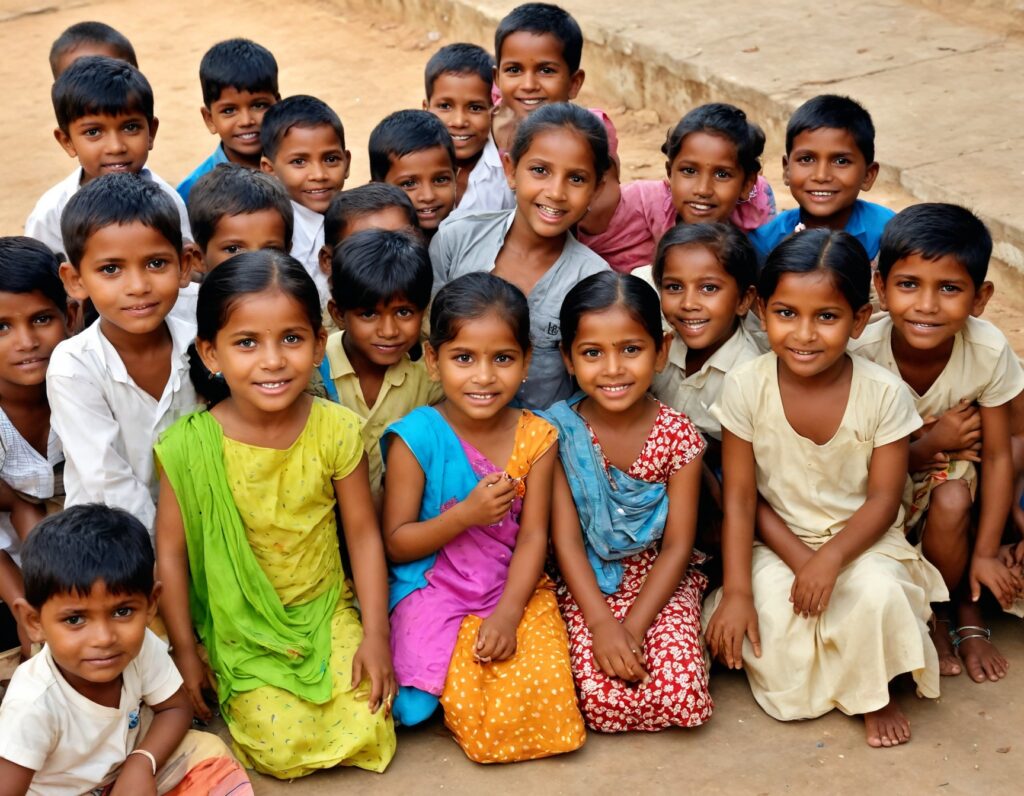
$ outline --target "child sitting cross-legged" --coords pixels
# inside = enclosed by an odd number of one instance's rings
[[[76,506],[41,522],[23,547],[25,596],[17,605],[34,641],[45,644],[41,652],[16,670],[0,707],[0,776],[4,793],[49,796],[165,794],[176,796],[240,796],[253,793],[247,775],[216,735],[191,730],[192,708],[165,643],[146,627],[155,616],[160,585],[154,582],[154,553],[145,528],[127,512],[95,504]]]

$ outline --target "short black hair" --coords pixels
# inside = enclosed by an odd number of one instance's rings
[[[432,96],[435,81],[444,74],[469,75],[477,75],[490,90],[493,86],[493,72],[495,65],[494,59],[484,48],[468,43],[454,43],[442,47],[428,61],[425,68],[425,95],[428,101]]]
[[[945,203],[922,203],[905,208],[888,222],[881,237],[878,268],[883,280],[887,279],[892,267],[900,260],[916,254],[929,262],[949,255],[966,269],[977,289],[985,281],[993,247],[992,237],[986,225],[971,211],[961,206]]]
[[[795,111],[788,122],[786,132],[786,151],[788,155],[792,151],[795,138],[803,132],[826,128],[840,129],[849,132],[868,165],[874,162],[875,148],[874,144],[875,130],[871,116],[866,109],[853,99],[845,96],[826,94],[811,98]]]
[[[370,309],[401,296],[421,310],[425,310],[430,301],[433,278],[433,273],[427,247],[419,236],[401,231],[366,229],[348,237],[332,251],[331,296],[340,312],[362,309]]]
[[[51,96],[58,126],[64,133],[68,133],[70,125],[76,120],[88,115],[94,114],[114,116],[133,112],[142,114],[150,124],[154,117],[154,103],[152,90],[148,81],[137,68],[126,62],[102,56],[85,56],[77,60],[57,78],[51,89]]]
[[[66,317],[68,300],[63,284],[59,276],[59,259],[46,245],[32,238],[21,236],[0,237],[0,292],[19,294],[38,292],[54,303],[60,312]]]
[[[280,182],[269,175],[234,163],[221,163],[196,182],[189,195],[188,204],[189,221],[195,243],[205,252],[210,239],[214,236],[217,224],[226,216],[244,215],[266,210],[276,210],[284,222],[286,247],[290,250],[294,225],[294,212],[288,194]]]
[[[199,74],[204,104],[208,108],[219,99],[224,89],[229,88],[252,93],[269,92],[279,99],[278,80],[278,65],[272,53],[263,46],[244,38],[234,38],[214,44],[204,55],[200,63]]]
[[[94,503],[77,505],[46,518],[36,526],[22,547],[21,557],[26,601],[38,611],[53,596],[69,594],[88,595],[97,582],[103,581],[108,592],[116,594],[151,596],[154,586],[154,553],[152,541],[146,529],[139,520],[124,510]]]
[[[415,209],[407,193],[397,186],[382,182],[372,182],[367,184],[339,192],[332,199],[325,214],[324,221],[325,244],[332,247],[336,246],[344,235],[349,222],[353,219],[393,207],[397,208],[405,213],[411,229],[419,230],[419,223]]]
[[[444,124],[432,113],[422,110],[402,110],[387,115],[371,132],[368,143],[371,180],[383,183],[394,159],[416,152],[436,147],[443,147],[449,156],[454,171],[456,167],[454,147],[451,136]]]
[[[737,162],[746,176],[759,173],[761,167],[760,158],[763,153],[766,139],[763,130],[757,125],[749,121],[744,111],[732,105],[724,103],[709,103],[688,111],[668,134],[662,150],[671,164],[682,149],[685,138],[691,134],[700,132],[724,137],[733,143],[736,149]]]
[[[345,134],[341,119],[326,103],[310,95],[294,95],[272,105],[263,116],[260,133],[264,156],[270,160],[274,159],[285,136],[292,127],[310,128],[325,125],[330,126],[338,137],[341,149],[345,149]]]
[[[181,254],[182,250],[181,220],[177,207],[171,197],[156,183],[134,174],[110,174],[91,180],[71,197],[61,216],[61,231],[66,257],[73,267],[78,268],[89,237],[102,228],[113,225],[123,225],[138,222],[157,231]]]
[[[579,25],[569,13],[557,5],[542,3],[527,3],[512,10],[498,24],[495,35],[495,58],[500,65],[502,46],[505,40],[514,33],[525,32],[537,35],[550,34],[562,44],[563,58],[571,72],[575,73],[580,67],[583,43],[583,36]]]
[[[138,68],[136,54],[132,45],[126,37],[114,28],[104,23],[96,21],[84,21],[72,25],[63,31],[50,47],[49,60],[54,79],[59,77],[57,69],[62,56],[72,52],[86,44],[96,44],[108,46],[123,60]]]

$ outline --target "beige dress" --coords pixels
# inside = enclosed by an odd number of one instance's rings
[[[752,564],[752,585],[763,650],[761,658],[755,658],[748,641],[744,641],[743,660],[755,699],[769,715],[781,720],[812,718],[836,708],[852,716],[880,709],[889,702],[888,682],[900,673],[911,672],[922,697],[939,696],[938,660],[926,623],[931,613],[930,602],[949,599],[940,575],[904,538],[902,507],[892,526],[872,546],[841,571],[825,613],[806,619],[794,614],[789,597],[795,574],[769,547],[755,542]],[[795,432],[786,418],[779,392],[776,355],[769,353],[742,366],[728,376],[720,399],[713,410],[724,428],[753,445],[758,490],[797,537],[815,549],[840,532],[865,500],[873,449],[904,438],[921,425],[908,390],[899,379],[869,361],[855,357],[849,400],[840,426],[833,438],[821,446]],[[705,602],[705,625],[721,599],[721,589]]]

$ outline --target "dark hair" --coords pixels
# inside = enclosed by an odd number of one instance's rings
[[[85,249],[88,238],[100,229],[113,225],[124,225],[137,222],[154,229],[162,235],[180,255],[182,251],[181,217],[172,198],[156,183],[134,174],[110,174],[91,180],[70,198],[61,216],[61,232],[66,257],[73,267],[78,267]]]
[[[502,47],[506,39],[514,33],[525,32],[537,35],[551,35],[562,44],[563,58],[572,74],[580,69],[583,44],[583,36],[579,25],[569,13],[557,5],[542,3],[527,3],[512,10],[499,22],[495,34],[495,58],[500,64]]]
[[[87,595],[101,579],[109,593],[151,596],[154,586],[154,552],[149,533],[139,520],[124,510],[92,503],[76,505],[46,518],[36,526],[23,545],[21,555],[26,601],[38,611],[53,596],[68,594]]]
[[[51,89],[51,96],[58,126],[66,135],[72,122],[85,116],[94,114],[112,116],[135,112],[141,114],[151,123],[154,117],[153,104],[153,94],[150,84],[138,69],[127,62],[101,56],[85,56],[78,59],[57,78]]]
[[[400,295],[422,311],[429,305],[433,280],[433,273],[427,248],[419,236],[405,232],[373,229],[367,229],[350,236],[334,249],[332,258],[331,295],[339,311],[344,312],[359,309],[371,309]]]
[[[864,107],[849,97],[827,94],[814,97],[803,104],[791,116],[786,128],[786,153],[792,152],[795,138],[803,132],[826,128],[840,129],[849,132],[868,165],[874,161],[874,147],[875,129],[870,115]]]
[[[517,128],[510,151],[511,161],[515,164],[526,154],[535,136],[546,131],[561,128],[566,128],[582,136],[590,146],[593,155],[596,177],[599,182],[611,164],[607,130],[599,118],[592,112],[572,103],[553,103],[542,106],[523,120]]]
[[[766,302],[775,291],[782,275],[788,273],[802,274],[817,271],[828,271],[836,289],[840,291],[855,312],[870,302],[871,264],[864,247],[854,236],[842,231],[833,231],[826,228],[814,228],[790,235],[769,254],[758,281],[758,295]]]
[[[222,163],[204,175],[196,182],[189,195],[188,204],[189,221],[195,242],[204,253],[210,240],[214,236],[217,224],[226,216],[244,215],[266,210],[278,211],[284,223],[285,237],[284,243],[287,249],[291,248],[294,223],[294,213],[288,194],[280,182],[267,174],[233,163]]]
[[[647,282],[636,276],[609,271],[605,271],[589,276],[578,283],[565,295],[560,312],[561,348],[568,355],[576,337],[581,319],[585,314],[602,312],[616,306],[621,306],[638,322],[642,325],[654,342],[655,350],[660,352],[664,342],[660,301],[658,294]]]
[[[49,61],[54,79],[59,77],[58,68],[61,57],[78,49],[84,44],[95,44],[107,46],[117,54],[118,58],[138,68],[135,51],[129,40],[113,27],[99,21],[86,21],[71,25],[53,42],[49,55]]]
[[[672,247],[694,245],[702,246],[712,253],[724,269],[735,281],[741,295],[756,284],[758,260],[756,251],[745,234],[730,223],[711,223],[691,224],[679,223],[670,229],[659,241],[653,265],[653,277],[656,286],[660,286],[664,271],[667,254]]]
[[[21,236],[0,237],[0,292],[19,294],[39,292],[52,302],[66,318],[68,301],[64,286],[59,276],[59,261],[55,254],[44,244],[32,238]]]
[[[525,352],[531,349],[529,309],[525,295],[516,286],[487,272],[472,272],[450,281],[434,297],[431,307],[429,344],[436,352],[443,345],[456,337],[463,322],[480,318],[490,313],[498,314],[509,326],[520,348]]]
[[[425,68],[425,95],[428,100],[432,97],[435,81],[444,74],[467,75],[477,75],[490,91],[493,85],[493,70],[495,66],[494,58],[483,48],[470,43],[454,43],[442,47],[428,61]]]
[[[345,135],[342,123],[338,115],[323,101],[308,95],[294,95],[274,104],[266,111],[261,122],[260,135],[264,156],[273,161],[284,138],[292,127],[312,128],[324,125],[330,126],[338,137],[341,149],[345,150]]]
[[[278,80],[278,65],[272,53],[264,47],[250,40],[242,38],[234,38],[214,44],[205,54],[200,63],[199,74],[204,103],[208,108],[219,99],[225,88],[233,88],[240,92],[244,91],[252,93],[267,92],[279,99]]]
[[[344,234],[350,220],[392,207],[398,208],[406,214],[411,229],[415,230],[419,229],[419,223],[414,206],[405,191],[394,185],[381,182],[373,182],[355,188],[338,192],[332,198],[324,217],[325,244],[332,247],[336,246]]]
[[[727,138],[735,145],[737,162],[746,175],[757,174],[761,168],[760,158],[764,150],[765,134],[759,126],[749,121],[741,109],[727,103],[710,103],[695,108],[684,115],[680,121],[668,133],[666,140],[661,149],[670,163],[675,159],[682,147],[685,138],[691,134],[701,132]]]
[[[886,280],[895,263],[915,254],[930,262],[949,255],[966,269],[976,288],[985,281],[993,247],[992,237],[986,225],[968,209],[957,205],[945,203],[923,203],[908,207],[891,219],[885,227],[881,238],[878,269],[882,279]]]
[[[402,110],[387,115],[371,132],[368,143],[371,180],[383,183],[393,160],[409,154],[441,146],[449,156],[454,171],[455,167],[455,153],[451,136],[444,124],[432,113],[422,110]]]

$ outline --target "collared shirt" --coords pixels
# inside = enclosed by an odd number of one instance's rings
[[[330,296],[328,279],[319,266],[319,253],[325,242],[324,231],[324,216],[292,200],[294,215],[293,244],[290,254],[303,265],[315,283],[320,297],[321,310],[325,309]]]
[[[513,209],[516,205],[515,196],[508,184],[498,149],[493,140],[493,136],[489,136],[480,157],[470,173],[465,192],[447,219],[453,219],[475,213]]]
[[[66,178],[43,194],[25,223],[25,234],[47,245],[54,253],[63,254],[64,248],[60,225],[62,212],[70,199],[80,188],[83,171],[79,166]],[[143,168],[139,173],[140,177],[154,182],[172,198],[179,213],[183,240],[189,242],[193,241],[184,202],[173,187],[149,169]]]
[[[171,372],[159,401],[135,384],[116,349],[103,334],[98,320],[80,334],[60,343],[52,354],[46,378],[52,426],[62,440],[66,462],[65,469],[66,507],[93,501],[125,509],[137,517],[153,533],[158,486],[152,449],[159,435],[180,417],[198,407],[198,400],[189,376],[188,346],[195,338],[195,327],[169,316],[166,321],[172,339]]]
[[[0,480],[17,492],[41,500],[54,498],[58,486],[54,470],[64,459],[60,441],[53,429],[49,430],[46,455],[42,454],[24,439],[6,414],[0,408]],[[16,563],[20,565],[20,540],[10,520],[10,512],[0,512],[0,550],[6,551]],[[61,485],[60,490],[62,496],[64,491]]]
[[[179,184],[176,189],[178,193],[186,204],[191,190],[199,179],[206,174],[214,169],[217,165],[230,162],[224,151],[223,144],[219,143],[214,152],[198,166],[183,180]]]
[[[858,199],[855,204],[844,230],[858,239],[865,249],[870,260],[874,261],[879,252],[881,235],[885,226],[895,213],[884,206]],[[800,208],[795,208],[783,212],[749,234],[750,239],[762,260],[783,240],[795,231],[797,225],[801,223]]]
[[[760,356],[762,352],[744,324],[740,323],[733,334],[702,366],[696,373],[686,376],[686,361],[687,347],[679,335],[675,332],[666,368],[655,376],[651,391],[662,402],[684,413],[702,433],[721,441],[721,423],[710,411],[720,395],[726,376],[735,367]]]
[[[329,367],[330,380],[336,391],[339,403],[357,413],[365,422],[361,430],[364,446],[368,459],[371,490],[379,508],[383,490],[383,463],[379,441],[388,425],[400,419],[417,407],[436,404],[443,396],[440,384],[429,379],[423,359],[413,363],[408,355],[387,370],[377,398],[372,407],[367,406],[358,377],[344,348],[343,341],[344,331],[339,331],[329,337],[326,347],[326,357]]]

